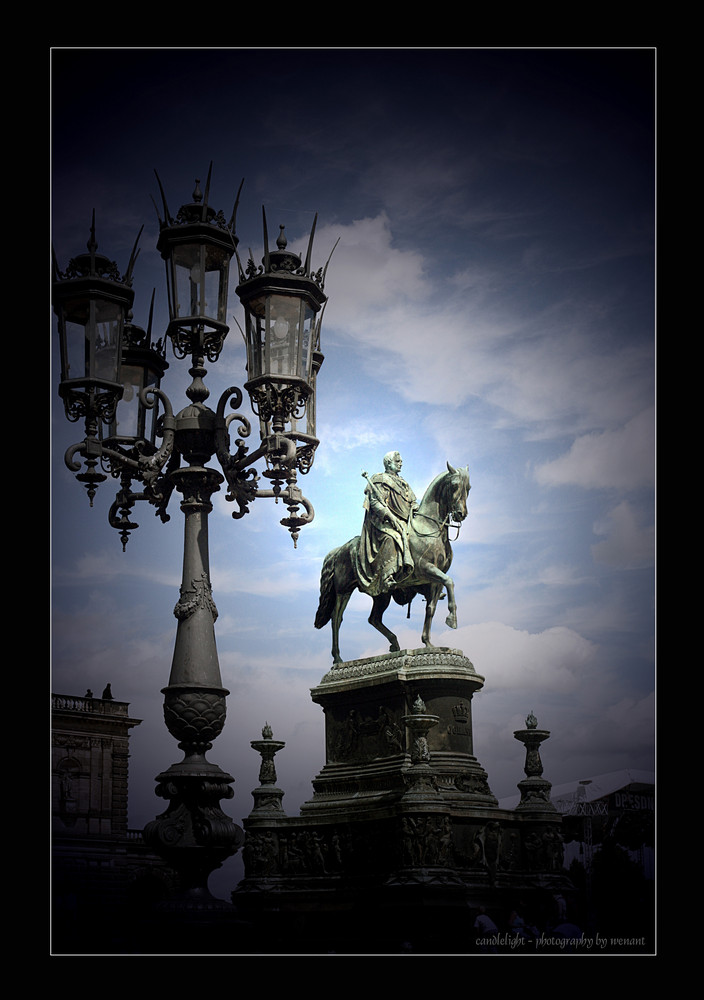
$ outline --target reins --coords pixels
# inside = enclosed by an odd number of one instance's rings
[[[423,517],[431,521],[438,526],[436,531],[425,533],[420,531],[414,526],[415,533],[420,537],[434,537],[439,536],[444,529],[447,528],[449,538],[449,527],[456,528],[457,532],[454,539],[450,539],[450,541],[456,541],[459,536],[461,526],[461,522],[451,522],[449,514],[441,521],[419,511],[415,512],[414,519],[419,516]]]

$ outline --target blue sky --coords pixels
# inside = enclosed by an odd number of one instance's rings
[[[316,463],[300,484],[317,512],[294,549],[274,502],[260,498],[245,519],[234,522],[223,489],[211,517],[211,579],[219,615],[216,630],[223,682],[230,691],[227,726],[209,756],[237,778],[228,811],[238,821],[251,810],[260,759],[249,746],[267,720],[286,747],[275,759],[286,810],[296,815],[324,761],[323,717],[309,693],[331,666],[329,629],[313,629],[324,554],[361,530],[364,471],[379,471],[386,451],[401,451],[405,476],[419,497],[446,463],[470,467],[469,516],[453,549],[459,628],[450,632],[438,612],[432,640],[463,650],[487,681],[474,702],[475,750],[497,797],[511,796],[523,774],[522,747],[511,736],[531,709],[552,735],[543,752],[545,776],[555,784],[627,767],[650,770],[654,763],[655,171],[655,52],[645,49],[59,49],[52,52],[52,240],[61,265],[85,249],[94,208],[99,249],[124,269],[139,228],[144,224],[135,276],[135,322],[146,325],[152,289],[156,287],[155,332],[166,326],[166,293],[158,237],[156,168],[174,213],[213,163],[211,204],[229,214],[244,177],[237,227],[241,251],[262,255],[261,206],[275,235],[283,222],[291,246],[304,247],[317,211],[313,263],[322,267],[339,238],[327,275]],[[126,553],[106,518],[116,484],[101,485],[93,509],[62,459],[67,446],[83,437],[81,426],[67,423],[57,391],[59,364],[52,339],[52,690],[66,694],[101,693],[106,682],[142,722],[132,736],[130,826],[141,827],[164,807],[153,793],[155,775],[182,755],[163,726],[160,689],[168,682],[182,557],[182,516],[174,499],[166,526],[142,503]],[[348,607],[341,633],[342,655],[348,660],[385,651],[386,641],[367,624],[371,599],[357,593]],[[213,408],[224,388],[245,382],[243,341],[233,318],[223,354],[206,376]],[[408,622],[403,608],[390,608],[385,619],[405,647],[419,646],[423,612],[418,600]],[[163,386],[178,411],[186,402],[187,365],[170,355]],[[235,884],[238,861],[215,876],[218,886]],[[230,315],[243,322],[232,273]]]

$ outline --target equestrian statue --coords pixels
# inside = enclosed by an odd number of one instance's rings
[[[468,468],[455,469],[447,463],[447,472],[435,477],[419,505],[411,488],[400,476],[402,461],[399,452],[389,452],[384,458],[384,472],[370,476],[365,472],[365,516],[361,534],[327,554],[322,566],[320,601],[315,621],[315,628],[323,628],[330,620],[333,634],[332,651],[334,665],[343,662],[339,648],[339,631],[345,609],[355,588],[370,595],[374,601],[368,621],[390,641],[390,651],[400,651],[398,639],[383,623],[382,618],[392,598],[399,604],[409,606],[415,594],[421,594],[427,602],[422,637],[424,645],[431,648],[430,629],[437,604],[446,590],[448,601],[447,627],[458,627],[453,580],[446,574],[453,560],[448,527],[459,528],[467,515],[467,498],[470,487]]]

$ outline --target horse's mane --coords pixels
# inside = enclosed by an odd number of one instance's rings
[[[425,491],[421,500],[420,506],[422,507],[423,503],[432,499],[437,499],[436,493],[437,494],[441,480],[448,476],[448,472],[446,471],[439,474],[434,478]]]

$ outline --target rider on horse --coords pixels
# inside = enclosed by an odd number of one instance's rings
[[[398,450],[384,455],[384,472],[368,477],[364,505],[366,512],[358,549],[356,567],[359,580],[359,588],[373,597],[399,586],[413,572],[414,564],[408,537],[410,519],[419,507],[411,487],[400,476],[402,460]]]
[[[457,619],[454,582],[447,572],[453,560],[448,528],[452,524],[458,529],[467,516],[467,498],[470,487],[468,468],[454,468],[447,462],[447,472],[439,474],[426,490],[419,506],[407,483],[399,475],[401,457],[395,452],[385,456],[385,473],[370,477],[363,473],[368,482],[365,505],[367,512],[362,533],[329,552],[323,561],[319,603],[314,626],[320,630],[330,621],[332,628],[332,654],[334,664],[343,663],[339,646],[339,633],[345,609],[355,588],[372,595],[373,605],[368,622],[389,640],[391,653],[400,649],[398,639],[383,623],[383,614],[392,599],[398,604],[409,604],[415,594],[420,594],[427,600],[421,641],[431,649],[430,632],[435,609],[444,589],[448,599],[446,626],[457,628]]]

